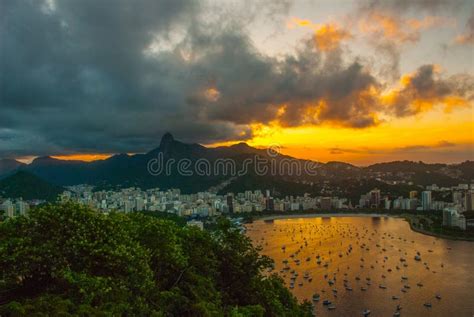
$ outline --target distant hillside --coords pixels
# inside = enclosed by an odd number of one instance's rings
[[[302,167],[309,162],[283,155],[274,156],[265,149],[254,148],[244,143],[213,148],[206,147],[199,144],[189,144],[175,140],[171,134],[167,133],[162,138],[159,146],[146,153],[133,155],[117,154],[107,159],[90,162],[60,160],[50,157],[40,157],[20,169],[31,173],[52,184],[63,186],[79,184],[88,184],[96,186],[96,189],[107,189],[124,187],[157,188],[165,189],[178,188],[184,193],[193,193],[218,187],[221,192],[230,191],[237,192],[258,188],[262,189],[273,188],[282,195],[293,194],[294,189],[327,195],[346,194],[344,188],[352,184],[358,184],[362,181],[376,180],[386,184],[429,185],[449,186],[474,182],[474,162],[469,161],[459,164],[429,164],[421,162],[401,161],[375,164],[367,167],[360,167],[342,162],[311,162],[315,168],[314,173],[290,174],[288,164],[280,166],[276,173],[271,169],[270,161],[282,162],[290,160]],[[220,172],[198,173],[192,169],[199,160],[214,163],[220,159],[232,159],[238,172],[244,165],[249,172],[244,175],[225,175]],[[161,157],[161,167],[171,163],[169,173],[164,172],[158,175],[151,175],[147,168],[149,162]],[[264,177],[257,177],[250,172],[255,170],[255,156],[266,159],[268,170],[272,171]],[[193,173],[189,176],[178,172],[177,161],[186,160]],[[246,164],[250,159],[251,165]]]
[[[468,179],[474,180],[474,161],[465,161],[465,162],[451,166],[454,168],[458,170]]]
[[[23,166],[27,165],[21,162],[20,162],[13,159],[0,159],[0,179],[2,176],[6,176],[16,171]]]
[[[28,172],[23,171],[19,171],[14,174],[4,179],[0,180],[0,196],[11,198],[22,198],[26,200],[35,199],[39,199],[51,201],[54,201],[60,193],[64,191],[63,187],[53,185],[34,175]]]
[[[414,173],[419,172],[429,172],[438,170],[446,166],[446,164],[429,164],[421,162],[405,161],[392,161],[394,162],[379,163],[368,166],[368,170],[372,171],[381,172],[410,172]]]

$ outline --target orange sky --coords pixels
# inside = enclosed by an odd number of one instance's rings
[[[62,160],[72,160],[87,161],[87,162],[106,159],[113,155],[109,154],[72,154],[74,155],[69,155],[51,156],[54,158]]]
[[[441,109],[434,109],[416,116],[398,119],[388,118],[378,126],[361,129],[347,128],[328,125],[286,128],[275,125],[271,126],[258,124],[253,126],[254,137],[246,141],[250,145],[256,147],[263,147],[278,146],[282,153],[295,157],[325,162],[330,161],[342,161],[352,163],[356,165],[366,165],[378,162],[397,160],[421,160],[427,162],[460,162],[470,155],[474,160],[474,113],[472,107],[465,107],[451,112],[446,112]],[[70,155],[52,156],[57,159],[91,161],[105,159],[113,154],[76,154]],[[211,147],[236,143],[236,142],[205,144]],[[33,158],[27,158],[22,160],[28,162]]]
[[[474,114],[472,106],[447,113],[441,110],[435,110],[412,117],[400,119],[390,119],[378,126],[362,129],[344,128],[327,125],[290,128],[283,128],[276,126],[270,126],[256,125],[254,129],[255,137],[248,141],[250,145],[258,147],[279,146],[282,153],[296,157],[326,162],[335,160],[348,162],[358,165],[365,165],[377,162],[396,160],[422,160],[428,162],[460,162],[470,155],[474,160]],[[221,143],[216,145],[225,145],[231,143]]]

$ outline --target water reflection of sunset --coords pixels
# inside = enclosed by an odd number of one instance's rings
[[[467,316],[472,309],[469,296],[465,291],[473,282],[468,273],[474,257],[473,243],[438,239],[411,231],[407,223],[401,219],[386,217],[340,217],[276,219],[272,222],[257,221],[247,225],[247,234],[252,240],[254,244],[262,247],[262,253],[275,260],[275,272],[282,276],[288,286],[291,286],[292,269],[298,273],[292,291],[300,300],[310,299],[315,292],[321,295],[321,301],[328,298],[335,305],[338,316],[347,315],[368,308],[376,315],[391,315],[397,304],[402,305],[404,315],[421,316],[427,311],[423,303],[430,300],[437,315],[448,315],[454,313],[459,316]],[[316,305],[318,316],[332,315],[319,301]],[[418,251],[423,261],[418,262],[413,259]],[[436,293],[442,294],[443,301],[433,299]],[[456,256],[452,255],[448,247],[456,251]],[[334,280],[333,286],[328,284],[329,280]],[[399,298],[393,301],[392,296]],[[283,270],[287,264],[289,269]],[[411,285],[409,289],[403,285]]]

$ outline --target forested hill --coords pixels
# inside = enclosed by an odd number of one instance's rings
[[[24,171],[19,171],[12,175],[0,180],[0,196],[11,198],[22,198],[26,200],[35,199],[40,199],[49,201],[53,201],[65,190],[60,186],[54,185],[42,179],[31,173]]]

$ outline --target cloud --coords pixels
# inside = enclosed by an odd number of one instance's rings
[[[470,0],[419,0],[415,1],[409,0],[363,0],[359,2],[359,10],[363,11],[372,10],[379,10],[392,12],[402,14],[412,11],[417,12],[427,12],[432,13],[461,10],[470,3]]]
[[[417,69],[415,73],[406,75],[401,78],[401,88],[393,89],[381,96],[381,102],[387,106],[388,111],[400,117],[412,115],[429,110],[438,105],[443,105],[446,111],[450,111],[455,107],[463,107],[471,105],[474,99],[474,76],[465,74],[453,76],[446,78],[442,78],[438,69],[435,65],[423,65]]]
[[[325,51],[332,51],[338,48],[342,40],[346,39],[351,37],[350,33],[342,29],[335,24],[325,24],[315,30],[314,38],[316,45],[320,50]]]
[[[342,41],[351,38],[352,36],[349,32],[334,22],[327,23],[321,24],[316,24],[311,21],[306,19],[292,18],[287,24],[288,28],[292,29],[296,27],[303,27],[312,29],[314,33],[314,42],[317,48],[321,51],[333,51],[339,48]]]
[[[51,154],[73,152],[119,151],[123,152],[147,150],[159,143],[159,139],[164,130],[176,131],[180,137],[192,140],[199,136],[201,140],[219,140],[233,138],[249,132],[248,128],[225,122],[207,122],[199,118],[200,109],[190,108],[186,101],[188,94],[207,79],[192,75],[193,70],[174,45],[153,55],[146,54],[149,47],[157,41],[166,41],[198,24],[202,10],[201,4],[195,1],[137,1],[133,3],[126,1],[115,1],[113,5],[106,1],[87,1],[60,1],[50,10],[44,11],[45,2],[37,1],[13,2],[2,3],[2,16],[0,28],[0,70],[1,93],[0,98],[0,126],[10,129],[15,137],[0,144],[0,155],[10,154]]]
[[[442,140],[437,143],[432,145],[414,145],[398,148],[393,151],[400,152],[409,152],[420,151],[424,151],[443,148],[451,148],[456,146],[456,144],[448,141]]]
[[[400,62],[400,56],[403,49],[420,41],[421,37],[422,31],[429,29],[445,26],[453,26],[456,22],[450,19],[438,16],[427,15],[422,18],[407,18],[397,12],[380,10],[382,9],[375,6],[369,10],[360,11],[357,19],[359,32],[363,35],[378,54],[379,60],[386,61],[382,69],[381,73],[393,80],[400,76],[399,66]]]
[[[461,45],[468,44],[474,44],[474,9],[473,9],[469,18],[467,22],[466,21],[465,31],[464,33],[457,36],[455,40],[456,43]]]
[[[380,99],[383,87],[367,66],[341,48],[341,43],[351,36],[345,28],[335,23],[318,25],[294,52],[276,57],[266,55],[256,49],[248,33],[258,15],[270,20],[285,18],[289,7],[289,1],[248,1],[241,4],[217,5],[213,2],[164,0],[157,1],[139,0],[132,2],[127,0],[107,1],[87,0],[41,1],[2,1],[0,13],[0,156],[54,155],[84,153],[142,152],[159,144],[159,139],[165,131],[172,131],[178,138],[193,142],[211,143],[251,138],[255,124],[275,124],[286,127],[322,124],[361,128],[377,125],[385,114],[408,115],[413,112],[414,100],[432,101],[436,91],[444,102],[457,100],[447,98],[455,96],[467,101],[470,76],[442,79],[432,74],[433,88],[418,84],[424,77],[429,83],[430,77],[423,72],[415,76],[387,103]],[[404,93],[413,97],[406,100]]]
[[[172,131],[181,139],[209,143],[219,141],[246,139],[252,136],[251,124],[277,121],[286,126],[332,122],[347,126],[362,127],[374,124],[371,101],[366,98],[366,92],[377,82],[357,60],[345,64],[338,54],[322,55],[310,37],[296,53],[279,60],[262,54],[253,46],[244,26],[232,19],[223,23],[219,15],[209,18],[209,12],[203,13],[201,3],[189,1],[141,1],[132,5],[127,1],[117,1],[113,7],[102,1],[62,1],[45,11],[43,2],[8,2],[4,7],[1,29],[1,70],[0,121],[3,127],[10,129],[14,136],[0,145],[1,154],[27,155],[111,152],[141,152],[155,146],[163,132]]]
[[[334,55],[329,56],[323,55],[314,45],[312,39],[308,38],[302,47],[292,56],[288,56],[283,60],[277,60],[257,54],[243,36],[226,34],[223,38],[201,34],[202,41],[221,48],[206,55],[198,62],[200,71],[207,72],[202,76],[215,78],[215,85],[220,94],[219,99],[212,103],[197,97],[191,98],[189,102],[202,110],[201,115],[210,120],[225,121],[243,125],[250,123],[262,123],[267,124],[275,121],[284,126],[293,126],[331,122],[346,126],[361,127],[374,125],[373,110],[375,100],[369,92],[378,82],[357,60],[345,66],[340,60],[334,60]]]
[[[347,154],[371,154],[378,155],[392,153],[399,153],[428,151],[438,149],[445,149],[457,147],[460,145],[444,140],[442,140],[434,144],[428,145],[413,145],[401,147],[390,149],[381,149],[364,147],[362,148],[343,148],[339,147],[329,148],[328,151],[332,154],[336,155]]]
[[[411,19],[403,18],[400,16],[390,15],[374,11],[368,13],[366,17],[360,20],[359,25],[359,29],[364,33],[370,34],[370,35],[400,43],[413,42],[419,41],[420,37],[420,30],[446,25],[451,22],[445,18],[434,16],[426,16],[422,19]]]
[[[392,81],[397,79],[400,75],[400,57],[404,49],[410,49],[421,40],[424,32],[431,29],[445,27],[456,28],[457,18],[447,18],[452,15],[458,16],[466,10],[472,10],[472,0],[422,0],[418,1],[404,0],[363,0],[358,2],[351,18],[358,26],[359,31],[363,34],[370,45],[376,50],[378,62],[382,64],[380,74],[387,79]]]
[[[421,152],[426,152],[442,150],[443,151],[454,148],[462,148],[466,146],[465,144],[457,144],[444,140],[437,142],[438,143],[423,145],[412,145],[390,149],[371,148],[367,147],[349,148],[334,147],[328,149],[329,153],[335,155],[352,154],[375,155],[398,154],[403,154]],[[472,147],[472,143],[467,145]]]
[[[375,158],[378,162],[400,160],[404,160],[421,161],[429,163],[434,163],[447,162],[456,163],[464,161],[471,156],[474,149],[474,143],[453,143],[449,141],[439,141],[439,142],[428,144],[417,144],[408,146],[392,148],[363,147],[353,148],[342,148],[338,147],[326,149],[332,157],[331,159],[350,161],[357,164],[372,164]]]
[[[333,148],[329,148],[328,150],[330,154],[334,155],[351,154],[370,153],[367,148],[363,149],[357,148],[358,149],[349,148],[345,148],[335,147]]]

